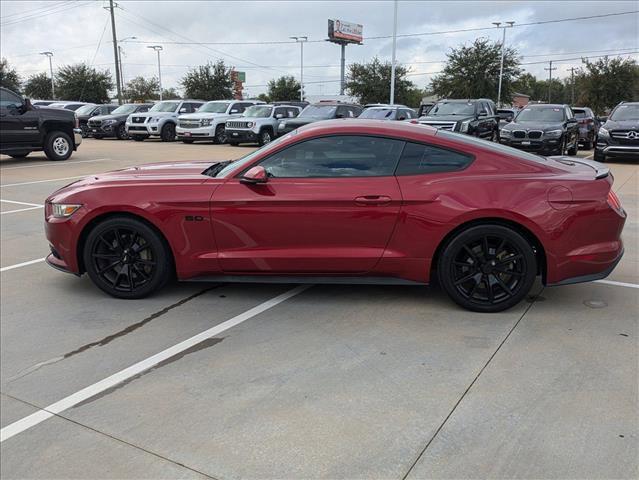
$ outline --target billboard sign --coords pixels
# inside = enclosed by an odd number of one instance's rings
[[[337,43],[354,43],[361,44],[363,40],[363,27],[361,24],[357,24],[340,20],[334,20],[328,19],[328,33],[329,41]]]

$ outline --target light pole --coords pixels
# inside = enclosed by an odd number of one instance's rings
[[[159,91],[160,91],[159,96],[159,100],[162,101],[162,87],[161,74],[160,57],[160,53],[163,49],[163,47],[159,45],[152,45],[154,46],[149,46],[146,48],[154,49],[157,53],[158,69]]]
[[[395,88],[396,59],[396,46],[397,24],[397,18],[398,0],[394,0],[394,18],[393,29],[392,52],[391,80],[390,91],[390,104],[394,106]]]
[[[49,60],[50,71],[51,83],[51,90],[52,88],[51,99],[53,100],[55,99],[54,82],[52,63],[53,52],[47,51],[46,52],[42,52],[39,54],[47,56]]]
[[[129,36],[131,37],[126,37],[118,40],[118,54],[119,58],[120,74],[120,81],[122,86],[122,90],[126,89],[125,88],[123,69],[122,56],[122,49],[120,44],[125,42],[128,40],[138,39],[137,38],[136,36]]]
[[[303,101],[304,99],[304,94],[303,71],[303,44],[308,40],[306,36],[292,36],[288,38],[294,39],[300,46],[301,59],[300,68],[300,100]]]
[[[500,69],[498,87],[498,95],[497,104],[501,107],[501,99],[502,81],[504,61],[505,51],[506,28],[512,27],[515,22],[513,21],[506,21],[503,27],[503,32],[501,50],[501,54]],[[501,22],[491,22],[497,27],[495,28],[500,28]]]

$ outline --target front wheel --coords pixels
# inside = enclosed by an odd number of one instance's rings
[[[175,140],[176,134],[176,129],[174,124],[172,123],[168,123],[166,124],[165,124],[161,131],[160,137],[163,142],[172,142]]]
[[[463,307],[473,311],[490,313],[505,310],[519,303],[530,291],[537,273],[537,262],[533,248],[525,238],[510,228],[498,225],[480,225],[463,231],[450,240],[442,252],[437,265],[439,282],[451,299]]]
[[[71,155],[73,151],[73,144],[70,136],[63,132],[55,131],[48,134],[44,143],[44,151],[49,160],[56,161],[60,161],[67,160]]]
[[[271,142],[272,141],[272,137],[271,132],[267,129],[261,132],[259,136],[258,142],[259,146],[262,146],[267,144]]]
[[[98,224],[88,235],[83,252],[83,259],[86,270],[94,284],[107,293],[118,298],[131,299],[144,297],[161,288],[170,279],[172,270],[170,253],[167,244],[156,231],[140,220],[124,217],[115,217]]]
[[[122,140],[127,140],[129,137],[128,133],[127,133],[125,124],[121,124],[117,127],[116,131],[116,135],[117,139]]]
[[[216,144],[222,144],[226,143],[227,139],[226,133],[225,131],[225,127],[223,124],[219,124],[215,130],[215,135],[213,139],[213,143]]]

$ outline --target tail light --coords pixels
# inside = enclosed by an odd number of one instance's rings
[[[607,204],[614,210],[618,212],[623,212],[623,209],[620,200],[616,194],[611,190],[610,190],[608,194],[607,200]]]
[[[74,114],[75,124],[75,128],[79,128],[79,119],[77,115],[78,114]]]

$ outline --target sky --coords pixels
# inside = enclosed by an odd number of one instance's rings
[[[173,87],[180,91],[180,78],[192,67],[220,59],[237,70],[246,72],[245,96],[254,96],[266,91],[269,79],[288,74],[300,78],[300,46],[288,37],[307,35],[309,42],[304,45],[304,78],[306,94],[331,95],[339,92],[340,46],[326,42],[328,18],[363,24],[364,44],[346,47],[346,63],[370,61],[374,56],[391,61],[394,1],[307,1],[301,0],[279,1],[137,1],[117,0],[116,27],[118,39],[137,37],[122,42],[124,82],[136,76],[157,76],[157,55],[148,45],[161,45],[162,81],[164,88]],[[501,40],[502,30],[495,28],[492,22],[515,21],[514,27],[506,30],[506,45],[518,49],[525,70],[540,78],[547,78],[548,60],[554,60],[553,78],[570,76],[569,68],[582,66],[580,58],[627,52],[623,57],[639,59],[639,13],[534,25],[525,24],[578,17],[639,11],[638,1],[420,1],[398,0],[396,61],[410,68],[410,79],[421,88],[427,87],[432,77],[443,68],[447,52],[463,44],[469,45],[478,37]],[[52,51],[54,69],[62,65],[85,62],[101,70],[114,70],[114,57],[110,19],[106,0],[50,1],[0,0],[0,56],[6,58],[23,78],[49,69],[48,60],[38,52]],[[486,30],[461,32],[452,31],[479,28]],[[207,45],[183,44],[208,41]]]

